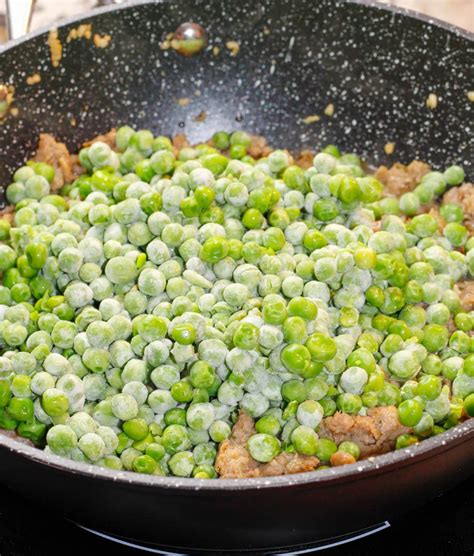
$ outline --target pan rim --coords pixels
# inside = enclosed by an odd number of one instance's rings
[[[0,433],[0,447],[8,450],[38,465],[52,468],[57,472],[70,475],[76,475],[96,480],[109,480],[119,485],[131,485],[148,489],[205,492],[220,492],[257,490],[295,486],[318,486],[322,488],[333,484],[365,479],[388,471],[396,467],[407,467],[446,451],[464,443],[472,442],[474,438],[474,417],[434,437],[422,441],[415,445],[376,456],[345,466],[329,468],[325,470],[278,476],[257,478],[205,480],[192,478],[166,477],[140,474],[129,471],[117,471],[81,462],[76,462],[59,456],[46,453],[37,447],[31,446]]]
[[[165,4],[174,0],[126,0],[124,3],[96,8],[62,19],[56,24],[44,25],[33,31],[26,34],[20,38],[8,41],[4,44],[0,44],[0,55],[18,46],[27,41],[38,37],[53,29],[59,30],[72,24],[83,22],[89,18],[104,14],[128,9],[150,4]],[[474,33],[468,30],[418,11],[390,4],[385,4],[378,0],[333,0],[339,3],[341,7],[345,4],[361,5],[374,10],[384,11],[418,20],[430,26],[438,27],[448,31],[469,41],[474,42]]]
[[[435,437],[424,441],[414,446],[375,457],[346,466],[299,474],[264,478],[204,480],[188,478],[148,476],[124,471],[120,472],[66,459],[55,455],[50,455],[35,447],[28,446],[14,439],[0,433],[0,447],[15,453],[37,464],[52,468],[56,471],[98,480],[111,480],[120,484],[127,484],[145,488],[197,491],[204,492],[255,490],[266,488],[280,488],[295,485],[318,485],[322,487],[335,482],[346,482],[382,473],[396,466],[408,466],[463,443],[474,439],[474,419],[470,419]],[[55,28],[61,29],[99,15],[149,4],[164,4],[172,0],[132,0],[120,5],[98,8],[61,20],[57,26],[51,25],[44,26],[20,38],[6,43],[0,46],[0,56],[14,48]],[[361,5],[373,9],[416,19],[430,26],[439,27],[474,43],[474,33],[438,19],[409,9],[385,4],[372,0],[338,0],[341,7],[345,4]]]

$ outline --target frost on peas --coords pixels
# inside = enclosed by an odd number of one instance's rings
[[[228,351],[226,344],[222,341],[217,339],[206,339],[199,343],[198,350],[199,358],[209,363],[213,368],[217,368],[225,362]]]
[[[372,284],[372,277],[370,271],[357,268],[350,268],[343,277],[342,282],[343,287],[348,289],[353,288],[365,292]]]
[[[281,388],[282,382],[280,378],[276,376],[274,376],[267,379],[261,387],[261,393],[264,397],[268,399],[270,403],[280,403],[282,400]]]
[[[50,353],[46,358],[43,363],[45,371],[54,376],[58,377],[65,374],[72,373],[72,368],[69,362],[66,358],[61,355],[57,353]]]
[[[79,439],[86,434],[91,433],[96,433],[98,426],[95,420],[88,414],[84,412],[78,412],[73,415],[69,417],[66,424],[73,430],[77,437]]]
[[[283,292],[287,298],[292,298],[300,296],[303,292],[304,287],[304,283],[303,279],[297,276],[287,276],[282,282],[281,288]]]
[[[112,427],[116,427],[119,425],[120,419],[115,416],[113,412],[112,407],[111,399],[107,399],[99,402],[95,406],[91,407],[91,414],[95,421],[101,425],[106,426]]]
[[[138,273],[136,266],[132,260],[124,256],[120,256],[108,261],[105,267],[105,275],[112,284],[124,284],[132,282],[136,277]]]
[[[137,416],[138,412],[138,405],[135,399],[131,395],[121,393],[116,395],[111,398],[111,408],[114,415],[122,421],[126,421],[131,419]]]
[[[71,451],[77,446],[77,437],[73,430],[69,426],[58,424],[49,429],[46,438],[47,444],[53,453],[64,456],[68,456]]]
[[[238,348],[233,348],[227,353],[226,358],[226,364],[231,371],[237,372],[242,371],[251,367],[255,363],[256,359],[255,352],[245,350]]]
[[[314,274],[317,280],[322,283],[326,283],[329,282],[335,278],[337,274],[337,262],[335,258],[329,257],[324,257],[319,259],[315,262],[314,269]]]
[[[454,396],[458,397],[463,399],[474,392],[474,377],[471,377],[464,373],[459,373],[453,381],[452,386],[452,392]]]
[[[61,252],[58,257],[58,262],[60,270],[68,274],[78,273],[80,269],[83,262],[83,254],[78,249],[70,247],[72,248],[67,248],[62,251]]]
[[[420,361],[412,351],[404,349],[397,352],[392,355],[389,360],[389,370],[396,378],[406,380],[414,377],[419,371],[421,367]]]
[[[234,307],[238,307],[242,306],[249,297],[249,292],[247,286],[243,284],[229,284],[224,288],[223,293],[223,297],[225,301]]]
[[[254,418],[257,418],[264,414],[269,407],[269,402],[267,398],[261,394],[257,393],[245,393],[240,402],[240,406],[250,415]]]
[[[143,293],[147,295],[154,296],[161,294],[165,290],[166,284],[166,279],[162,272],[156,269],[150,268],[145,268],[140,274],[138,280],[138,284],[139,290]]]
[[[95,374],[91,374],[86,376],[82,379],[85,399],[89,401],[95,401],[100,400],[103,398],[107,385],[106,381],[102,375]]]
[[[148,404],[155,413],[163,415],[169,410],[177,406],[179,404],[174,399],[169,391],[161,389],[156,389],[149,394],[148,399]]]
[[[56,388],[57,388],[65,393],[69,402],[69,411],[72,413],[82,410],[85,402],[84,387],[83,383],[79,377],[74,374],[67,374],[61,376],[56,383]]]
[[[357,289],[352,286],[351,288],[342,288],[337,291],[334,296],[333,300],[334,304],[337,308],[341,308],[351,306],[360,311],[364,306],[365,302],[365,298],[364,293]]]
[[[170,352],[173,356],[174,360],[179,364],[188,362],[194,359],[195,353],[193,345],[186,345],[180,344],[176,342]]]
[[[157,389],[162,389],[169,390],[173,384],[179,382],[180,378],[180,373],[178,368],[174,365],[169,364],[165,364],[159,366],[152,371],[150,377],[151,380]]]
[[[102,241],[96,238],[90,237],[86,237],[78,244],[78,249],[81,253],[83,257],[83,261],[87,263],[94,263],[101,264],[103,261],[103,246]]]
[[[301,245],[303,241],[304,236],[308,229],[304,222],[295,222],[286,227],[285,232],[285,237],[288,242],[293,245]]]
[[[337,164],[337,160],[329,154],[325,153],[318,153],[313,159],[313,166],[319,174],[330,174],[335,168]],[[318,175],[314,177],[319,177]]]
[[[105,443],[101,436],[95,433],[87,433],[79,439],[78,446],[79,448],[88,459],[94,462],[102,458],[105,454]]]
[[[272,350],[281,345],[284,340],[283,333],[278,327],[270,325],[263,325],[260,329],[259,337],[258,341],[260,345],[264,348],[268,350]]]
[[[140,407],[141,408],[146,401],[148,397],[148,388],[143,382],[135,380],[135,381],[126,382],[122,388],[122,393],[130,395],[135,399]]]
[[[122,379],[125,384],[137,381],[141,383],[145,382],[147,375],[147,371],[146,362],[139,359],[131,359],[126,363],[124,367],[121,375]]]
[[[217,395],[219,402],[230,407],[234,406],[241,401],[244,395],[244,392],[242,388],[233,382],[226,382],[228,381],[222,383],[218,390]]]
[[[322,420],[324,413],[323,407],[317,401],[313,400],[307,400],[299,404],[296,415],[296,417],[299,423],[306,426],[310,427],[314,429],[319,425]]]
[[[295,207],[301,209],[305,206],[305,197],[301,191],[291,190],[284,194],[283,201],[284,207]]]
[[[194,467],[194,460],[192,452],[188,451],[181,451],[181,452],[174,454],[170,459],[168,463],[170,471],[174,476],[183,477],[190,477],[193,471]]]
[[[442,389],[439,395],[436,399],[426,402],[425,411],[432,417],[435,422],[440,422],[444,420],[448,415],[451,407],[450,403],[449,390],[449,386],[445,385]]]
[[[186,421],[190,428],[199,431],[204,430],[208,430],[211,425],[215,419],[215,411],[214,406],[210,403],[198,403],[190,405],[186,413]]]
[[[276,150],[269,154],[267,161],[270,169],[273,173],[277,174],[284,170],[285,168],[289,166],[290,162],[289,155],[284,151],[280,150]]]
[[[119,441],[117,435],[111,427],[105,426],[99,426],[96,432],[98,436],[100,436],[104,443],[104,448],[105,454],[109,455],[114,454],[118,446]]]
[[[134,354],[130,344],[124,340],[117,340],[110,346],[109,350],[111,362],[113,365],[121,368],[131,359],[133,358]]]
[[[33,376],[30,384],[30,388],[33,393],[40,396],[49,388],[54,388],[56,383],[56,378],[47,372],[41,371]]]
[[[35,371],[37,366],[37,362],[35,358],[32,354],[25,352],[17,352],[12,354],[11,359],[11,369],[14,373],[18,374],[22,374],[29,375]]]
[[[188,282],[193,285],[200,287],[204,289],[211,289],[213,285],[211,281],[208,280],[203,276],[194,270],[187,269],[183,273],[183,278]],[[231,271],[230,276],[220,276],[223,278],[228,278],[232,275]]]
[[[366,370],[360,367],[354,366],[349,368],[343,372],[340,378],[339,384],[343,391],[348,393],[360,395],[363,391],[363,389],[366,384],[368,380],[368,374]]]

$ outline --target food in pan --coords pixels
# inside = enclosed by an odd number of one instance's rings
[[[182,135],[172,140],[126,126],[92,140],[75,156],[48,134],[41,136],[35,159],[17,170],[6,192],[8,206],[0,223],[0,343],[0,426],[57,455],[118,470],[196,478],[242,478],[296,473],[346,464],[418,442],[447,429],[474,414],[474,290],[473,185],[464,183],[464,170],[454,165],[440,173],[419,162],[370,171],[355,154],[341,154],[335,146],[294,159],[287,150],[271,150],[263,139],[240,131],[215,133],[210,143],[190,146]]]

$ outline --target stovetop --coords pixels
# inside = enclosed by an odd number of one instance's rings
[[[410,512],[399,518],[391,521],[391,527],[386,528],[375,534],[356,541],[323,551],[325,553],[346,556],[366,556],[370,555],[397,556],[403,555],[436,556],[472,556],[474,552],[474,477],[418,510]],[[92,556],[101,555],[126,556],[141,554],[136,550],[113,542],[82,529],[58,515],[54,515],[26,501],[2,486],[0,492],[0,556]],[[357,504],[357,500],[349,500],[348,504]],[[183,524],[184,527],[192,527],[192,524]],[[313,554],[322,554],[320,550]],[[139,515],[131,518],[139,519]]]

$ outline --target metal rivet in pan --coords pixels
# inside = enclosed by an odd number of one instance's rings
[[[192,56],[197,54],[205,48],[207,44],[207,34],[201,25],[190,22],[186,22],[179,26],[174,33],[171,43],[172,48],[180,54],[184,56]]]

